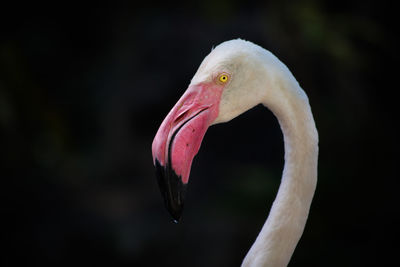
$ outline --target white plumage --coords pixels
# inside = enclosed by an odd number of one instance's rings
[[[267,220],[253,245],[244,260],[242,266],[286,266],[302,234],[307,218],[317,181],[318,135],[307,96],[286,66],[270,52],[250,42],[242,40],[231,40],[223,43],[216,47],[204,60],[192,80],[192,85],[211,79],[214,73],[223,71],[231,74],[231,80],[223,92],[219,108],[219,114],[214,124],[228,121],[257,105],[261,103],[272,111],[278,119],[284,135],[285,149],[285,164],[281,184]]]

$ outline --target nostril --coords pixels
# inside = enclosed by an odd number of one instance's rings
[[[188,110],[185,111],[177,116],[174,121],[174,123],[177,123],[181,121],[185,116],[188,112]]]

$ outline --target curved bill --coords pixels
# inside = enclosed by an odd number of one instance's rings
[[[213,89],[210,85],[204,84],[199,85],[192,85],[188,89],[166,117],[160,127],[153,141],[152,147],[153,159],[156,170],[157,179],[164,201],[166,207],[176,222],[180,219],[183,210],[185,193],[189,178],[190,170],[193,158],[197,154],[206,131],[218,114],[218,108],[221,92]]]

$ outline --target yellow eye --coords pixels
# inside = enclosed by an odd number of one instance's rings
[[[221,74],[220,76],[219,74],[218,81],[221,83],[225,83],[229,80],[229,76],[226,74]]]

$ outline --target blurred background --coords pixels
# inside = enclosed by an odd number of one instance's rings
[[[395,127],[398,83],[394,83],[399,58],[394,40],[395,19],[393,6],[378,1],[228,1],[220,0],[178,5],[99,5],[88,6],[67,4],[57,6],[33,4],[3,6],[0,10],[0,68],[1,216],[2,266],[100,266],[238,266],[264,223],[279,185],[283,163],[283,141],[279,125],[270,111],[259,105],[231,122],[210,128],[193,163],[183,216],[180,224],[173,224],[164,206],[156,181],[151,154],[152,139],[163,119],[185,90],[200,63],[213,47],[226,40],[240,38],[252,41],[271,51],[287,65],[309,96],[320,137],[319,181],[306,229],[288,266],[393,266],[399,247],[396,234],[399,216],[396,165],[398,158]]]

